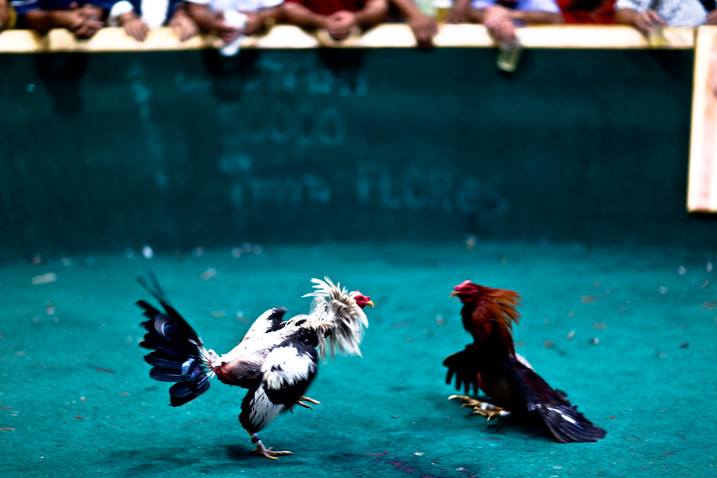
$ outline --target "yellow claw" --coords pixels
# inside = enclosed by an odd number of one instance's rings
[[[262,456],[266,458],[278,461],[280,460],[276,456],[293,455],[293,453],[289,451],[274,451],[273,447],[265,448],[262,444],[258,444],[257,448],[251,451],[251,454]]]
[[[509,416],[509,412],[500,407],[495,406],[486,402],[482,402],[467,396],[457,395],[453,395],[448,398],[451,399],[458,399],[465,402],[460,408],[473,407],[473,415],[481,415],[487,417],[488,422],[494,418],[498,418],[502,416]]]

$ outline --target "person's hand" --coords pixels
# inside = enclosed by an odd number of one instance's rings
[[[144,42],[149,31],[148,25],[139,18],[133,11],[119,17],[118,20],[123,27],[127,35],[130,36],[139,42]]]
[[[194,20],[181,10],[178,10],[173,16],[168,24],[169,26],[179,38],[182,43],[198,33],[198,27]]]
[[[88,19],[88,20],[101,21],[102,15],[102,10],[101,8],[88,3],[78,9],[81,15]],[[75,7],[79,4],[74,3]]]
[[[713,25],[717,25],[717,10],[712,10],[714,11],[709,12],[707,16],[707,24]]]
[[[84,16],[82,15],[77,7],[77,4],[72,4],[69,9],[61,12],[61,25],[71,31],[74,32],[82,26],[85,20]],[[74,8],[71,6],[74,5]]]
[[[470,23],[471,20],[466,11],[462,9],[458,9],[454,7],[449,13],[445,19],[445,23],[451,24]]]
[[[73,2],[65,13],[65,27],[73,33],[76,38],[81,39],[90,38],[105,25],[100,19],[102,12],[100,8],[87,4],[80,8],[78,4]]]
[[[663,26],[667,23],[653,10],[648,10],[643,13],[637,13],[635,16],[635,27],[643,33],[643,34],[648,35],[650,34],[655,26]]]
[[[485,15],[484,24],[491,35],[500,42],[511,44],[514,44],[517,40],[514,23],[510,15],[510,10],[498,5],[485,8]]]
[[[493,24],[498,22],[502,19],[510,19],[511,10],[499,5],[493,5],[485,8],[484,20],[483,23],[487,25]]]
[[[424,14],[420,14],[408,20],[409,25],[411,28],[415,37],[419,48],[431,48],[433,36],[437,34],[437,24],[435,19]]]
[[[514,44],[517,42],[517,36],[515,30],[515,26],[510,19],[503,18],[493,21],[490,25],[486,24],[487,29],[492,37],[501,43]]]
[[[256,13],[252,12],[241,12],[247,15],[247,20],[244,29],[244,34],[248,35],[252,35],[258,32],[264,26],[264,22],[261,16]]]
[[[349,35],[353,27],[356,26],[356,22],[354,14],[348,11],[338,11],[327,18],[327,26],[326,28],[330,36],[337,41],[346,39]]]

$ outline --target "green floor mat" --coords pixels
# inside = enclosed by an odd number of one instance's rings
[[[235,259],[229,249],[187,252],[182,259],[174,253],[159,253],[150,260],[139,254],[102,254],[45,261],[39,265],[8,263],[0,266],[0,359],[2,375],[0,386],[0,477],[248,477],[252,476],[491,477],[679,476],[684,477],[717,476],[717,379],[714,372],[717,328],[715,253],[679,249],[591,248],[582,245],[479,243],[470,251],[460,243],[327,244],[312,246],[266,246],[260,254],[249,253]],[[367,310],[370,325],[362,349],[364,357],[341,357],[323,365],[307,395],[322,402],[312,411],[300,408],[276,418],[260,435],[266,445],[296,453],[277,462],[248,455],[253,447],[237,419],[244,390],[216,382],[198,399],[180,408],[169,408],[168,385],[152,380],[142,358],[140,312],[133,302],[150,297],[133,279],[153,265],[169,298],[210,347],[222,354],[233,348],[256,317],[270,307],[286,306],[290,315],[309,311],[310,278],[327,276],[371,296],[377,307]],[[587,417],[609,432],[605,440],[594,444],[558,444],[542,431],[506,420],[488,423],[446,399],[454,390],[446,384],[442,360],[471,341],[460,325],[459,301],[448,297],[452,287],[467,278],[486,286],[514,289],[523,295],[522,325],[514,332],[518,350],[552,386],[562,389]]]

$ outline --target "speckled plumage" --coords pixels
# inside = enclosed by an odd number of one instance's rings
[[[140,346],[155,350],[146,356],[147,362],[154,366],[149,375],[158,380],[176,382],[170,390],[171,405],[179,407],[207,391],[211,380],[215,375],[220,382],[249,389],[241,404],[240,423],[251,435],[262,455],[271,458],[256,434],[281,413],[297,404],[307,406],[299,400],[308,400],[303,395],[316,375],[319,358],[324,358],[329,348],[333,359],[336,348],[342,353],[360,355],[359,347],[369,320],[355,299],[360,298],[363,304],[373,305],[369,297],[361,295],[358,291],[350,293],[331,282],[327,277],[324,281],[313,279],[315,291],[306,295],[314,298],[309,315],[297,315],[288,321],[283,320],[286,308],[270,309],[256,319],[237,346],[221,357],[212,350],[206,350],[201,339],[168,302],[158,283],[154,273],[150,272],[148,281],[143,278],[137,279],[162,305],[164,313],[143,301],[138,302],[148,320],[142,324],[148,332]]]

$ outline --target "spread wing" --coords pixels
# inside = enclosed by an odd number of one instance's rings
[[[450,384],[454,375],[456,376],[455,384],[456,390],[460,390],[463,385],[465,393],[469,393],[472,385],[477,395],[479,384],[478,378],[479,374],[478,365],[479,359],[476,350],[476,346],[471,343],[464,350],[451,355],[443,361],[443,365],[448,367],[446,378],[446,384]]]
[[[243,427],[251,433],[257,433],[272,421],[278,414],[297,403],[310,384],[317,372],[318,358],[316,350],[310,346],[290,339],[275,348],[267,355],[261,368],[262,376],[253,383],[243,401],[239,418]]]
[[[605,437],[606,431],[592,423],[567,400],[563,394],[555,390],[541,377],[531,369],[525,366],[512,355],[509,358],[509,367],[514,372],[511,376],[516,389],[526,402],[528,411],[533,411],[538,413],[557,440],[563,443],[576,442],[594,442]]]

